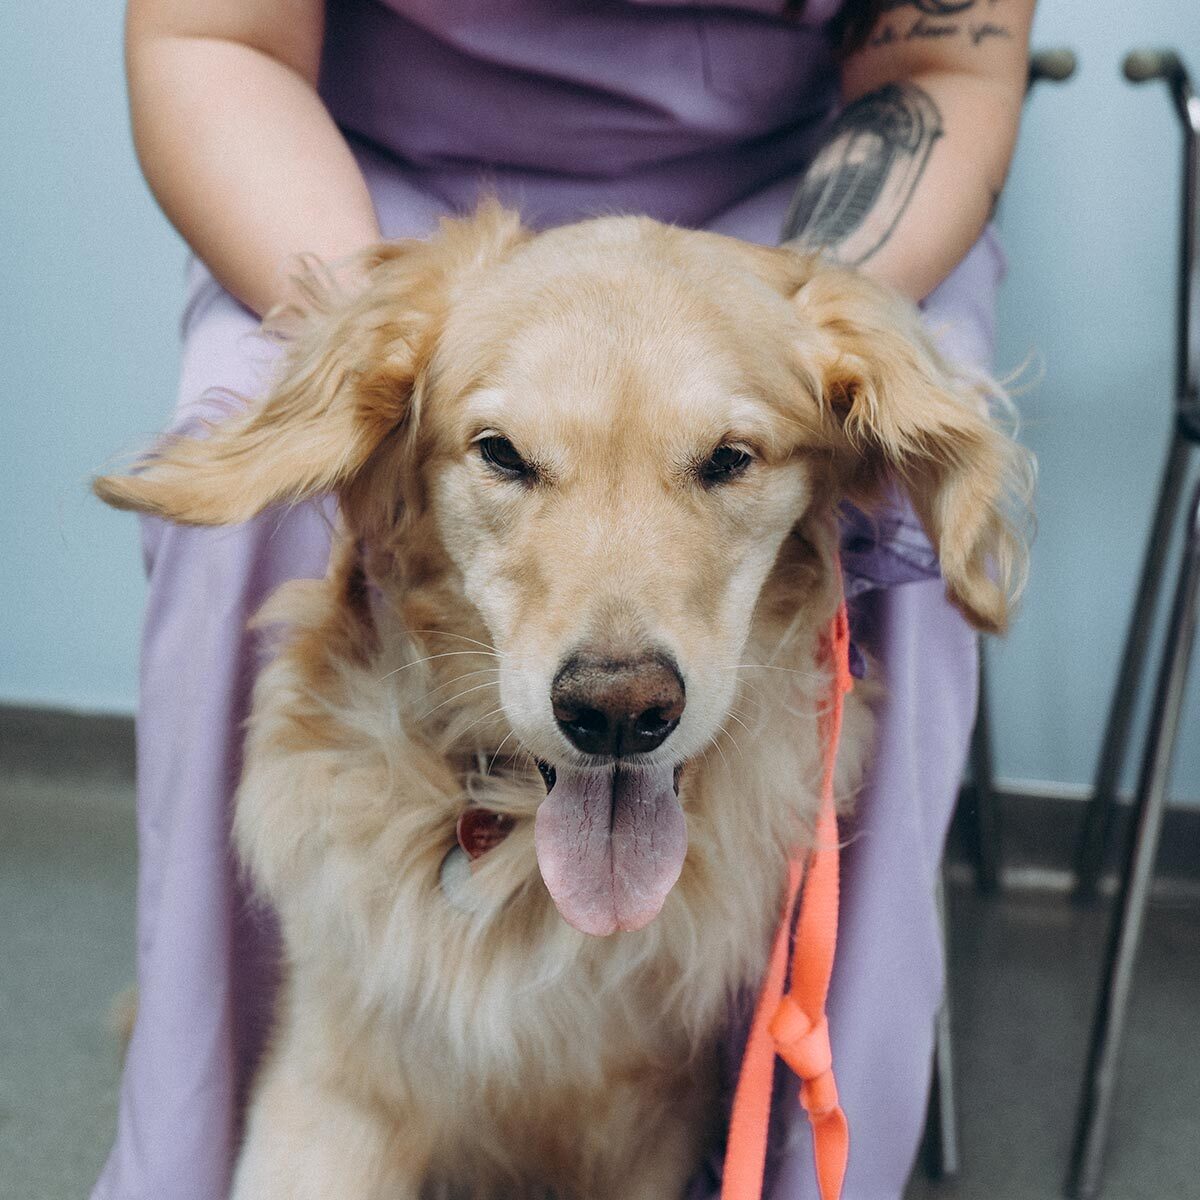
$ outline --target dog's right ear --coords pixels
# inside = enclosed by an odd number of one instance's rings
[[[358,284],[343,290],[328,271],[313,265],[298,280],[301,302],[269,323],[286,346],[279,374],[264,400],[212,428],[207,437],[166,439],[133,475],[96,477],[92,487],[100,499],[115,507],[146,512],[186,524],[217,525],[244,522],[272,504],[293,502],[348,485],[387,436],[410,421],[414,384],[429,353],[452,284],[499,257],[525,237],[516,215],[489,201],[473,217],[445,222],[432,239],[386,242],[365,251],[349,269]]]

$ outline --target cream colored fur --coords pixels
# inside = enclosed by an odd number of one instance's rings
[[[278,384],[265,401],[200,441],[166,445],[141,475],[97,481],[105,500],[203,524],[242,520],[270,503],[337,488],[347,526],[327,580],[287,585],[260,619],[279,628],[279,650],[257,685],[235,822],[236,845],[256,885],[280,913],[288,968],[270,1051],[254,1090],[234,1200],[415,1200],[430,1197],[662,1200],[679,1194],[716,1131],[716,1045],[731,996],[760,979],[788,853],[809,839],[819,773],[816,712],[827,685],[817,640],[837,605],[835,506],[847,494],[867,502],[888,477],[905,479],[944,556],[949,594],[980,627],[1002,626],[1018,543],[1005,520],[1006,499],[1020,487],[1022,458],[928,346],[911,309],[862,279],[793,255],[630,218],[610,218],[533,237],[491,205],[425,243],[392,243],[371,252],[367,287],[348,295],[312,281]],[[544,789],[533,760],[574,761],[548,710],[553,669],[581,641],[616,655],[665,645],[688,685],[684,719],[654,758],[679,764],[689,843],[683,874],[649,927],[600,940],[574,931],[559,916],[538,874],[531,829]],[[469,801],[515,816],[514,832],[483,858],[470,882],[471,911],[449,901],[438,880],[458,815]],[[513,483],[479,460],[478,439],[506,435],[539,468],[536,483]],[[753,460],[743,477],[709,488],[695,465],[721,443],[746,448]],[[862,715],[851,714],[843,759],[844,792],[868,745]]]

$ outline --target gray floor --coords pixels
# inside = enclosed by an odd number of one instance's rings
[[[118,1061],[109,1015],[111,1001],[131,979],[135,856],[131,788],[121,753],[90,756],[71,746],[39,746],[17,753],[0,753],[0,1153],[0,1197],[13,1200],[75,1200],[86,1196],[107,1150],[114,1123]],[[1078,912],[1054,895],[1020,893],[987,903],[962,888],[952,894],[955,1021],[964,1169],[959,1180],[933,1184],[917,1176],[908,1200],[1047,1200],[1060,1194],[1104,915]],[[1125,1056],[1117,1130],[1111,1150],[1106,1200],[1200,1200],[1200,907],[1193,902],[1161,900],[1154,907],[1140,969],[1134,1021]]]
[[[968,889],[952,893],[952,996],[963,1168],[959,1179],[935,1184],[917,1177],[907,1200],[1041,1200],[1061,1196],[1095,991],[1097,964],[1107,925],[1106,911],[1080,912],[1064,898],[1035,893],[1011,894],[999,900],[982,900]],[[1116,1121],[1108,1158],[1104,1200],[1198,1200],[1200,1196],[1200,906],[1193,900],[1158,900],[1147,926],[1124,1055]]]
[[[102,1165],[114,1127],[119,1061],[109,1013],[112,1001],[133,980],[134,850],[132,788],[127,773],[114,769],[86,770],[78,762],[52,772],[5,761],[0,783],[0,1197],[9,1200],[83,1200]]]

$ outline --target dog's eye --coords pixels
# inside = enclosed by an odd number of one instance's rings
[[[751,464],[752,456],[745,450],[733,445],[721,445],[698,467],[698,475],[703,485],[709,487],[724,483],[742,474]]]
[[[533,467],[525,461],[510,441],[503,436],[493,435],[480,439],[477,443],[480,455],[487,464],[504,475],[516,478],[532,478],[535,472]]]

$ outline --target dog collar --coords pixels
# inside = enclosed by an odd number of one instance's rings
[[[439,871],[439,884],[444,897],[452,907],[464,913],[473,914],[479,911],[483,898],[473,886],[472,875],[476,862],[505,839],[515,825],[514,817],[470,804],[460,815],[456,823],[456,844],[452,846],[443,859]]]
[[[478,805],[470,805],[460,814],[456,823],[456,834],[458,846],[472,863],[501,843],[513,829],[515,821],[512,816],[484,808]]]
[[[476,862],[505,839],[514,827],[514,817],[475,805],[470,805],[460,813],[456,823],[456,843],[444,857],[439,872],[439,883],[444,896],[449,904],[462,912],[475,913],[480,901],[479,894],[472,887],[472,875]]]

